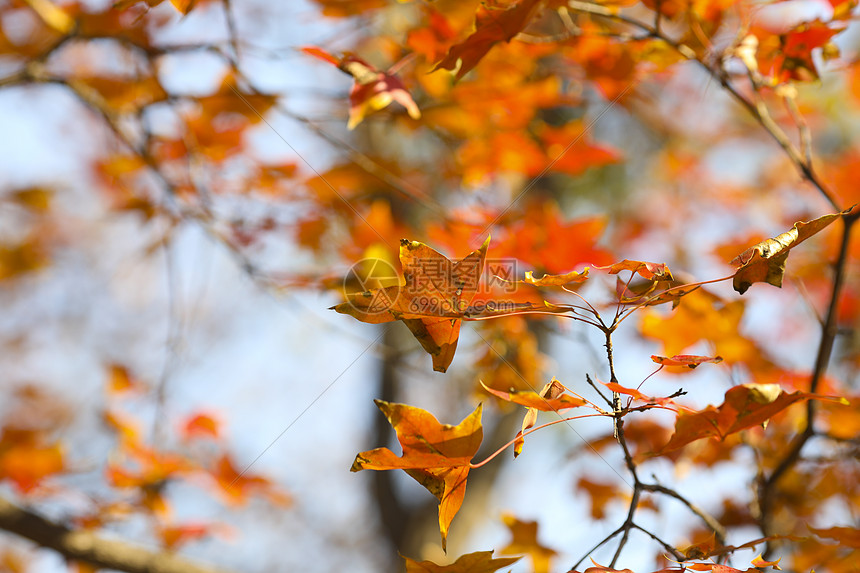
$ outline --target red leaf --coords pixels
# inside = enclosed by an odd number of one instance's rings
[[[695,369],[699,365],[706,362],[713,363],[718,363],[722,361],[721,356],[711,357],[679,354],[668,358],[666,357],[656,355],[652,355],[651,358],[655,363],[665,366],[678,366],[687,367],[691,369]]]
[[[319,48],[311,46],[300,49],[305,53],[334,65],[354,78],[355,82],[350,92],[350,113],[348,128],[353,130],[369,113],[383,109],[393,102],[401,103],[411,118],[418,119],[422,116],[420,110],[400,79],[389,73],[380,71],[360,58],[351,54],[347,54],[339,58]]]
[[[673,276],[668,266],[662,263],[656,263],[624,259],[623,261],[602,267],[596,266],[594,267],[603,270],[608,270],[608,274],[617,274],[623,270],[627,270],[638,274],[647,280],[664,279],[672,280]]]
[[[317,47],[311,46],[301,47],[302,52],[327,62],[337,67],[340,67],[340,59],[333,55]]]
[[[433,71],[440,69],[445,69],[456,72],[457,81],[474,68],[496,43],[510,40],[525,28],[530,18],[531,13],[540,0],[514,0],[505,7],[496,7],[483,2],[476,15],[475,24],[475,31],[466,40],[451,47],[446,55],[435,67]]]
[[[214,417],[208,414],[201,413],[191,417],[182,425],[182,434],[186,440],[194,438],[209,437],[207,438],[218,439],[220,436],[220,422]]]
[[[239,472],[228,454],[224,454],[217,461],[214,467],[210,469],[210,473],[217,483],[228,502],[234,505],[243,505],[253,492],[264,496],[277,505],[286,506],[292,503],[290,496],[284,493],[274,484],[270,480],[258,475],[251,474],[246,469]]]
[[[26,493],[36,488],[47,477],[63,471],[65,467],[63,449],[59,443],[45,444],[38,432],[13,430],[6,428],[0,436],[0,481],[9,480],[22,492]]]

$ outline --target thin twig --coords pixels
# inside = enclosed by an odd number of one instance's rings
[[[713,531],[716,539],[721,545],[725,545],[726,539],[726,529],[717,519],[697,506],[673,489],[657,484],[642,484],[642,490],[657,493],[661,493],[677,500],[684,504],[690,511],[701,519],[709,529]]]
[[[623,526],[618,528],[596,544],[591,548],[571,567],[571,571],[576,570],[581,563],[590,555],[596,550],[616,536],[623,531]]]
[[[597,394],[605,401],[607,405],[612,409],[613,405],[612,401],[604,395],[591,378],[589,374],[586,373],[586,379],[588,384],[593,387]]]

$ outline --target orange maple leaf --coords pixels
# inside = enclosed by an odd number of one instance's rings
[[[503,400],[515,403],[533,409],[543,411],[557,411],[586,405],[586,401],[563,392],[565,388],[554,378],[550,383],[546,384],[540,393],[532,391],[513,391],[509,392],[499,391],[482,384],[486,391]]]
[[[251,493],[261,494],[275,504],[283,507],[292,503],[292,499],[268,479],[258,475],[248,473],[247,468],[242,471],[238,471],[230,456],[225,453],[220,457],[209,471],[219,487],[227,502],[237,506],[245,503]]]
[[[476,14],[474,27],[475,31],[463,41],[451,47],[446,55],[435,67],[433,71],[440,69],[455,71],[457,81],[473,69],[496,43],[509,41],[526,27],[533,10],[538,4],[540,0],[516,0],[505,7],[498,7],[488,3],[481,5]]]
[[[8,479],[22,492],[26,493],[37,487],[45,477],[61,472],[65,467],[63,449],[59,443],[45,444],[41,433],[28,430],[14,430],[6,428],[0,436],[0,481]]]
[[[402,320],[432,358],[434,371],[445,372],[453,359],[459,336],[460,318],[464,317],[471,301],[475,295],[483,268],[489,241],[489,236],[482,246],[460,261],[455,263],[423,243],[401,239],[400,256],[405,280],[403,284],[347,295],[347,301],[330,308],[340,313],[348,314],[364,322],[376,324]]]
[[[493,573],[518,561],[522,557],[504,558],[492,558],[493,551],[481,551],[460,556],[455,562],[448,565],[440,565],[427,560],[419,562],[404,556],[407,573]]]
[[[587,494],[591,507],[591,514],[592,518],[599,520],[603,519],[606,515],[606,507],[610,502],[618,500],[622,498],[623,494],[618,486],[609,483],[593,481],[585,477],[581,477],[577,482],[576,487]]]
[[[446,546],[447,535],[450,524],[463,502],[471,460],[480,446],[483,436],[480,405],[457,426],[442,424],[429,412],[412,406],[376,400],[375,402],[394,428],[403,451],[402,456],[397,456],[386,447],[358,453],[350,470],[356,472],[364,469],[379,470],[402,469],[439,499],[439,522],[443,551]]]
[[[481,384],[486,391],[503,400],[528,407],[522,423],[521,429],[516,435],[514,445],[514,458],[518,457],[522,452],[524,445],[524,433],[535,425],[538,411],[557,411],[586,405],[585,401],[580,398],[564,393],[565,387],[553,377],[551,382],[544,385],[540,393],[529,391],[515,391],[505,392],[488,387],[482,381]]]
[[[726,392],[724,403],[717,407],[710,406],[700,411],[682,411],[676,420],[675,433],[667,444],[661,448],[657,455],[672,451],[702,438],[711,437],[722,439],[731,434],[759,425],[766,424],[769,419],[794,403],[811,399],[847,402],[844,398],[837,398],[802,392],[786,393],[776,384],[755,384],[751,383],[733,387]]]
[[[498,253],[526,261],[536,269],[553,274],[565,273],[580,264],[605,265],[613,261],[609,252],[597,244],[607,225],[607,219],[603,217],[590,217],[567,221],[556,203],[549,201],[532,203],[526,206],[524,215],[517,217],[511,221],[507,228],[503,239],[496,248]]]
[[[849,527],[833,527],[826,529],[820,529],[809,527],[810,531],[819,537],[836,540],[842,546],[860,549],[860,529]]]
[[[512,538],[509,544],[502,549],[501,553],[506,555],[515,554],[528,554],[532,560],[534,573],[549,573],[551,559],[558,553],[554,550],[542,545],[537,538],[538,523],[534,521],[522,521],[511,515],[506,515],[501,518],[510,531]]]

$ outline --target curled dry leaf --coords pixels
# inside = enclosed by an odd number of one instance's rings
[[[668,266],[662,263],[657,263],[642,261],[638,261],[625,259],[623,261],[606,266],[594,266],[601,270],[607,270],[609,274],[617,274],[622,271],[627,270],[640,275],[647,280],[651,280],[664,279],[673,280],[673,276]]]
[[[416,407],[376,400],[377,405],[394,428],[403,451],[400,457],[385,447],[358,453],[350,470],[354,472],[366,469],[377,470],[402,469],[439,499],[439,522],[443,551],[446,546],[447,535],[450,524],[463,502],[471,460],[480,446],[483,436],[480,405],[457,426],[442,424],[429,412]]]
[[[733,280],[733,288],[741,294],[745,293],[753,283],[764,282],[781,288],[787,258],[790,250],[805,240],[821,231],[838,218],[848,213],[852,209],[848,209],[839,213],[828,214],[807,222],[796,222],[792,229],[773,238],[767,239],[748,249],[732,260],[730,264],[737,267]]]
[[[663,366],[677,366],[686,367],[690,369],[694,369],[699,365],[703,363],[717,363],[722,362],[723,358],[719,356],[711,357],[679,354],[671,357],[666,357],[655,355],[651,356],[652,361]]]
[[[383,109],[393,102],[401,103],[411,118],[419,119],[422,113],[400,79],[391,73],[380,71],[360,58],[351,54],[346,54],[341,57],[335,56],[317,47],[310,46],[302,48],[303,52],[334,65],[354,78],[355,82],[350,92],[350,105],[348,129],[352,130],[370,113]]]
[[[532,271],[525,272],[525,283],[537,286],[564,286],[573,283],[577,284],[588,280],[589,266],[582,271],[571,271],[565,274],[555,275],[545,274],[542,278],[535,279]]]
[[[616,281],[616,294],[621,305],[637,305],[652,306],[673,302],[673,309],[679,305],[682,297],[700,288],[699,284],[688,284],[682,281],[674,279],[656,280],[647,280],[632,284],[618,277]]]
[[[709,537],[704,540],[680,549],[680,551],[688,560],[697,559],[704,559],[711,555],[717,546],[716,537],[714,533],[712,532]]]
[[[526,431],[534,426],[537,420],[537,411],[557,411],[586,405],[586,401],[564,393],[565,387],[553,377],[551,382],[544,385],[540,393],[529,391],[517,391],[505,392],[493,389],[480,382],[486,391],[503,400],[526,406],[528,409],[523,421],[521,430],[517,434],[514,446],[514,458],[518,457],[522,451],[524,444],[524,439],[523,435]]]
[[[781,558],[771,561],[765,560],[761,554],[760,554],[751,561],[752,565],[757,568],[766,567],[772,567],[777,570],[782,570],[778,565],[781,559]]]

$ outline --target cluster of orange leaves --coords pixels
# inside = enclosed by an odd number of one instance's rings
[[[531,313],[562,314],[577,307],[565,304],[525,302],[498,309],[472,303],[480,283],[489,240],[456,264],[423,243],[402,239],[400,255],[404,279],[402,283],[347,295],[347,301],[331,308],[371,324],[402,320],[432,357],[434,369],[444,372],[454,357],[461,321]],[[386,447],[357,454],[351,471],[402,469],[439,499],[439,525],[444,549],[452,520],[463,502],[469,472],[490,460],[476,464],[472,460],[482,441],[481,405],[457,426],[440,424],[430,413],[412,406],[376,401],[396,431],[403,451],[399,457]],[[675,402],[675,396],[653,397],[613,381],[603,384],[610,392],[628,397],[624,411],[654,408],[668,409],[678,413],[673,436],[666,442],[638,456],[662,456],[708,437],[723,441],[731,435],[759,426],[766,426],[769,420],[799,401],[820,400],[848,404],[844,398],[800,392],[787,393],[779,384],[749,383],[735,386],[726,391],[724,404],[696,410]],[[684,297],[708,300],[711,295],[695,284],[676,286],[671,270],[665,264],[625,259],[615,264],[592,267],[611,275],[629,272],[629,279],[616,289],[618,309],[626,304],[638,309],[668,302],[685,310]],[[797,222],[790,231],[752,246],[734,259],[735,273],[731,276],[736,290],[744,293],[752,283],[766,282],[780,287],[790,250],[840,217],[838,212],[807,222]],[[484,385],[485,390],[499,399],[526,407],[522,428],[512,442],[515,457],[522,453],[525,435],[541,428],[535,428],[538,411],[559,413],[564,410],[585,407],[592,410],[591,415],[613,415],[554,379],[539,392],[531,390],[498,390]],[[539,288],[549,287],[571,292],[568,287],[581,284],[590,278],[587,269],[537,278],[529,271],[523,283]],[[661,369],[665,367],[690,371],[704,363],[722,363],[722,356],[675,355],[650,357]],[[628,296],[632,279],[638,276],[652,286],[640,290],[633,300]],[[614,492],[603,492],[594,508],[597,516],[603,514],[600,505],[614,496]],[[586,481],[581,486],[593,494],[597,485]],[[737,337],[737,322],[726,329]],[[689,568],[718,567],[724,565],[700,564]],[[558,418],[552,424],[577,418]],[[696,343],[696,337],[688,337],[687,344]]]

